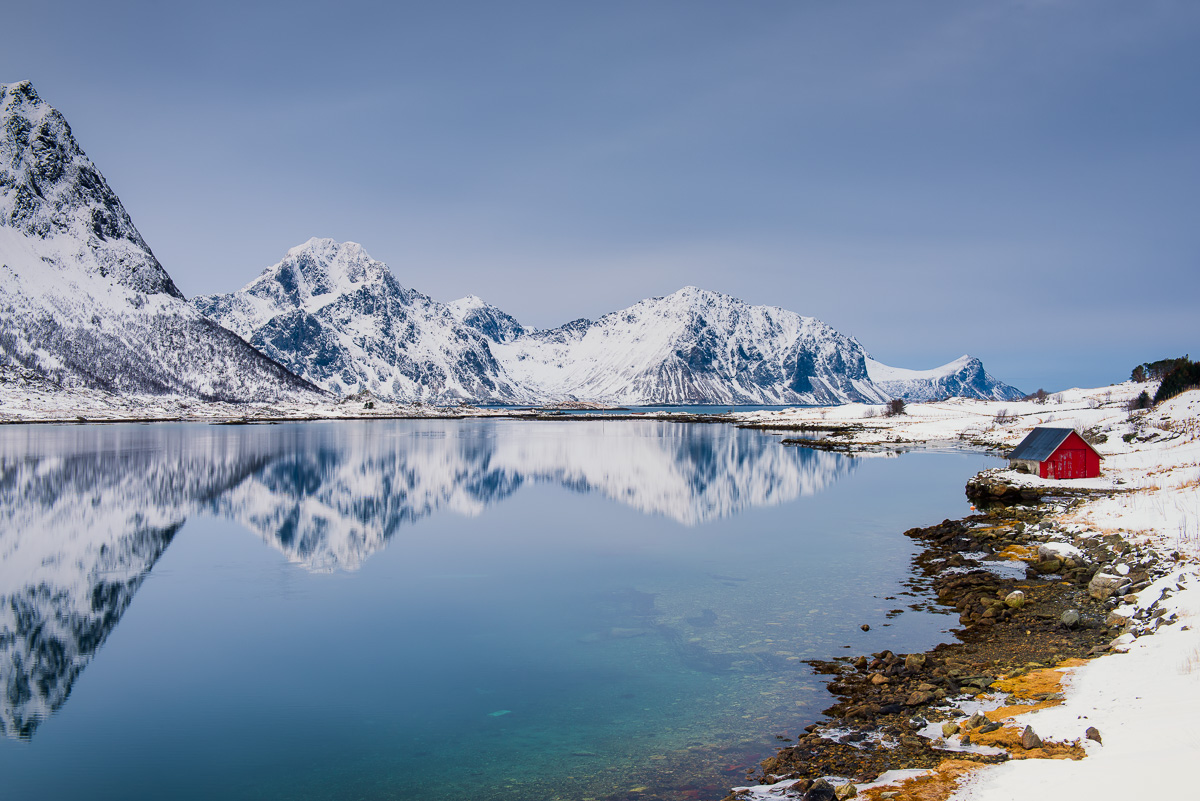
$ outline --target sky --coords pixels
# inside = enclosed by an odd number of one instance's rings
[[[673,0],[271,3],[39,2],[4,8],[0,83],[26,79],[68,119],[80,144],[118,194],[145,239],[186,296],[235,291],[311,236],[357,241],[404,284],[444,302],[475,293],[535,328],[603,314],[690,284],[817,317],[859,340],[877,360],[923,370],[970,352],[995,376],[1026,391],[1121,382],[1137,363],[1200,351],[1196,300],[1200,277],[1200,5],[1192,0],[862,0]]]

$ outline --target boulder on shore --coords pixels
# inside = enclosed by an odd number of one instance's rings
[[[1120,589],[1131,584],[1130,580],[1123,576],[1101,572],[1098,572],[1089,582],[1088,589],[1090,596],[1101,601],[1106,600],[1118,593]]]

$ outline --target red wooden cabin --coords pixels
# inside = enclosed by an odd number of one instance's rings
[[[1037,427],[1009,454],[1010,468],[1035,474],[1043,478],[1060,479],[1090,478],[1099,476],[1101,455],[1072,428]]]

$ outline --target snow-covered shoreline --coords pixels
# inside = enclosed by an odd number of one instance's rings
[[[832,432],[837,449],[851,453],[957,444],[961,447],[999,449],[1014,446],[1036,425],[1072,426],[1085,433],[1104,457],[1100,479],[1052,481],[1005,470],[1003,480],[1042,489],[1068,488],[1100,491],[1056,516],[1055,523],[1081,539],[1116,534],[1134,547],[1159,554],[1167,573],[1133,595],[1111,601],[1113,614],[1128,620],[1109,654],[1064,670],[1062,704],[1016,716],[1006,726],[1032,727],[1043,740],[1076,744],[1087,753],[1084,759],[1015,759],[996,765],[981,766],[950,762],[927,776],[940,788],[931,796],[929,784],[919,788],[911,775],[895,775],[892,782],[857,786],[861,798],[947,798],[959,801],[989,801],[1038,798],[1087,799],[1125,798],[1145,792],[1150,782],[1168,797],[1184,797],[1191,762],[1200,750],[1193,722],[1200,713],[1200,498],[1200,390],[1189,391],[1150,410],[1131,412],[1128,404],[1148,385],[1129,382],[1100,389],[1067,391],[1051,396],[1044,402],[991,402],[954,400],[910,405],[904,415],[884,418],[878,408],[861,405],[739,414],[741,423],[784,431],[802,429]],[[746,788],[743,798],[787,798],[792,781]],[[1097,729],[1102,742],[1084,737],[1089,726]],[[846,778],[829,777],[833,785],[846,784]]]

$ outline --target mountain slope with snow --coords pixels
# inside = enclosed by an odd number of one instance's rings
[[[648,299],[594,321],[578,320],[548,331],[530,331],[505,312],[471,295],[445,305],[399,283],[386,265],[371,258],[358,244],[311,238],[238,292],[197,298],[189,305],[141,237],[114,192],[75,141],[64,118],[23,82],[0,88],[0,366],[29,369],[62,386],[98,388],[121,394],[183,395],[231,402],[316,400],[318,387],[339,395],[364,390],[390,400],[447,403],[466,401],[525,403],[575,400],[633,404],[828,404],[884,401],[894,396],[914,400],[949,396],[1012,397],[1019,393],[987,376],[978,360],[966,359],[924,374],[887,368],[871,361],[859,343],[818,320],[775,307],[753,306],[727,295],[688,287],[665,297]]]
[[[869,357],[866,361],[868,373],[873,383],[891,396],[909,401],[943,400],[952,397],[962,397],[986,400],[1017,400],[1025,395],[1020,390],[997,380],[984,370],[982,362],[973,356],[965,355],[958,359],[934,369],[922,371],[887,366]]]
[[[470,295],[447,304],[450,311],[461,323],[477,331],[492,341],[502,343],[509,342],[526,333],[526,329],[514,318],[497,307],[473,295]]]
[[[266,269],[253,281],[235,293],[193,298],[194,307],[301,376],[338,395],[365,389],[392,400],[449,402],[458,400],[515,401],[523,395],[496,361],[486,337],[461,323],[447,306],[400,284],[385,264],[371,258],[358,243],[314,238],[288,252],[282,261]]]
[[[823,404],[856,401],[881,402],[888,398],[869,381],[862,346],[819,320],[775,307],[752,306],[731,296],[687,286],[672,295],[644,300],[626,309],[605,315],[595,322],[580,320],[555,329],[535,332],[492,346],[512,377],[543,398],[593,400],[627,404],[688,403],[733,404]]]
[[[318,398],[315,389],[188,306],[173,281],[144,242],[113,190],[77,144],[63,115],[42,101],[28,82],[0,85],[0,363],[31,369],[65,386],[87,386],[125,393],[190,395],[204,399],[240,401]]]

